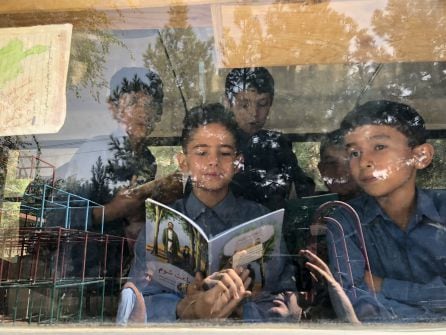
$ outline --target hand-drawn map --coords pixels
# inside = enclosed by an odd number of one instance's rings
[[[66,86],[71,40],[72,24],[53,25],[0,29],[0,136],[51,133],[57,132],[63,125],[66,113]]]

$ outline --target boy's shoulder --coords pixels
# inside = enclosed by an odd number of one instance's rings
[[[415,213],[419,215],[423,215],[440,222],[445,221],[446,215],[446,189],[423,189],[419,188],[417,191],[417,196]],[[375,199],[371,196],[365,193],[349,201],[348,204],[357,212],[362,224],[369,223],[378,216],[385,216],[385,214]],[[340,209],[336,211],[338,216],[340,212],[344,217],[347,216],[352,218],[350,221],[354,221],[351,215],[349,215],[345,209]]]
[[[417,211],[422,211],[422,215],[423,214],[437,221],[442,221],[446,223],[446,189],[418,189]]]

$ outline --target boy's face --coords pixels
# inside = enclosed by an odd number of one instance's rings
[[[342,145],[332,145],[327,147],[323,150],[318,167],[325,184],[330,192],[337,193],[341,195],[353,195],[358,192],[358,187],[350,173],[348,153]]]
[[[416,169],[424,168],[430,162],[432,155],[427,160],[422,157],[426,153],[424,149],[428,144],[412,148],[408,146],[408,140],[406,136],[394,128],[386,125],[365,125],[356,128],[345,135],[345,142],[350,161],[350,168],[352,176],[359,186],[367,193],[375,198],[386,197],[397,193],[402,194],[411,194],[415,186]]]
[[[183,172],[190,175],[195,189],[202,191],[217,192],[227,192],[229,183],[230,183],[236,170],[236,161],[237,157],[235,140],[232,134],[222,125],[216,123],[213,123],[197,128],[188,142],[186,152],[178,156],[179,165]]]
[[[131,139],[137,142],[145,139],[153,131],[155,123],[159,121],[160,117],[158,111],[160,107],[159,104],[155,103],[153,97],[143,92],[132,92],[121,95],[117,110],[113,110],[114,115],[118,122],[120,122],[124,126],[127,133]]]
[[[247,90],[236,94],[233,105],[232,104],[231,109],[234,114],[239,127],[245,132],[251,136],[263,128],[269,113],[272,103],[272,97],[270,93],[259,93],[254,89],[249,89]]]

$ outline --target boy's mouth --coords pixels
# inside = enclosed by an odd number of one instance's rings
[[[211,177],[219,177],[220,175],[219,173],[215,172],[207,172],[209,173],[205,173],[204,176]]]
[[[378,180],[378,178],[376,178],[376,177],[372,175],[373,176],[369,176],[361,177],[360,179],[361,183],[367,184],[372,183]]]

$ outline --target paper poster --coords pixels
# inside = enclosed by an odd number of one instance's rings
[[[64,122],[66,113],[66,86],[71,40],[72,24],[62,24],[16,28],[0,28],[0,136],[48,133],[55,133],[61,128]]]

